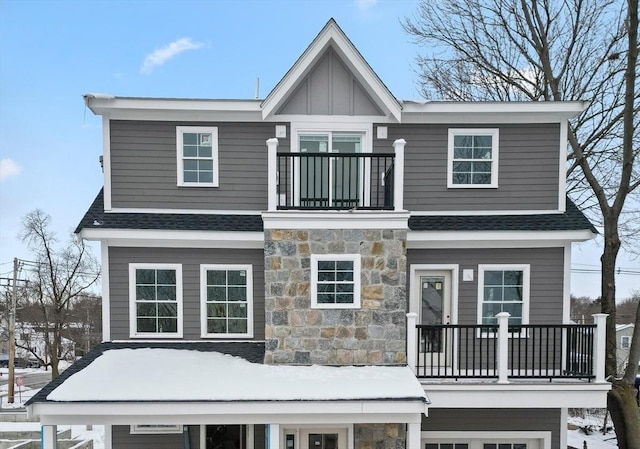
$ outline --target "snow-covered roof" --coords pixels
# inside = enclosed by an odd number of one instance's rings
[[[428,402],[424,390],[408,367],[373,366],[353,367],[264,365],[250,362],[242,358],[216,352],[155,348],[126,348],[105,351],[85,368],[73,374],[47,396],[47,401],[66,402],[97,402],[198,401],[338,401],[361,400],[417,400]]]

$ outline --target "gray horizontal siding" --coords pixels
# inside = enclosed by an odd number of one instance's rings
[[[183,434],[130,434],[130,426],[112,426],[112,449],[167,449],[184,448],[184,443]],[[188,426],[190,449],[200,449],[200,425],[192,425]]]
[[[413,264],[459,264],[458,295],[458,324],[473,324],[477,323],[478,291],[478,264],[530,264],[530,307],[529,318],[530,324],[561,324],[563,311],[564,257],[564,252],[562,248],[520,248],[516,249],[411,249],[407,251],[407,262],[409,266]],[[464,269],[472,269],[474,273],[474,281],[462,281],[462,274]],[[409,291],[409,283],[406,290]]]
[[[116,340],[129,339],[129,263],[175,263],[182,264],[183,284],[183,339],[188,340],[200,339],[200,264],[251,264],[253,269],[253,289],[254,339],[264,340],[264,258],[262,250],[233,249],[167,248],[146,248],[110,247],[109,252],[110,303],[111,321],[111,339]]]
[[[450,431],[454,432],[491,431],[501,432],[506,431],[551,431],[551,448],[560,448],[560,426],[567,424],[561,422],[561,414],[559,409],[450,409],[429,407],[429,417],[422,417],[422,431]],[[462,438],[464,433],[459,433]]]
[[[417,125],[396,125],[388,127],[388,140],[374,140],[374,151],[379,152],[388,152],[394,139],[404,138],[407,142],[405,152],[404,208],[415,211],[480,210],[558,210],[559,170],[559,124],[476,125],[470,124],[421,124]],[[499,161],[497,189],[447,189],[448,128],[499,128]]]
[[[267,151],[266,140],[275,136],[275,123],[224,123],[132,121],[112,120],[110,124],[111,138],[111,166],[112,208],[151,208],[208,210],[213,209],[230,210],[265,210],[267,206]],[[219,164],[219,187],[177,187],[177,165],[176,126],[216,126],[218,130]]]

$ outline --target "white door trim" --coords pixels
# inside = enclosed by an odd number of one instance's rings
[[[447,271],[451,272],[451,295],[450,318],[450,324],[458,324],[458,294],[459,272],[459,264],[410,264],[410,272],[409,299],[410,297],[409,311],[415,313],[420,316],[421,312],[420,303],[420,291],[419,278],[421,274],[427,271]]]

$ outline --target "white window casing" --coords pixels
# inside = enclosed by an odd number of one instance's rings
[[[361,256],[357,254],[312,254],[311,259],[311,308],[320,309],[359,309],[361,305]],[[350,268],[346,268],[339,262],[347,262]],[[324,267],[333,264],[332,268]]]
[[[130,263],[129,268],[129,306],[130,328],[130,337],[161,338],[183,338],[183,295],[182,264],[144,263]],[[176,324],[175,331],[160,331],[160,318],[174,319],[170,316],[161,316],[160,305],[175,305]],[[138,329],[138,317],[149,320],[156,319],[155,331],[142,331]],[[142,270],[154,272],[155,279],[154,283],[137,283],[137,273]],[[163,284],[158,278],[160,271],[175,271],[175,284]],[[148,304],[148,308],[156,307],[156,313],[152,315],[144,315],[138,316],[138,305]],[[175,299],[163,299],[164,292],[171,291],[172,285],[175,285]],[[152,299],[145,299],[142,294],[138,298],[138,288],[151,292]]]
[[[183,187],[219,187],[218,127],[176,126],[177,178],[177,185]]]
[[[499,129],[495,128],[450,128],[448,131],[448,151],[447,174],[447,188],[498,188],[499,146]],[[480,137],[491,137],[491,149],[490,154],[486,151],[482,155],[474,156],[475,150],[482,151],[478,148],[475,148],[474,144],[467,148],[471,153],[465,157],[456,154],[456,137],[465,137],[469,138]],[[481,164],[490,166],[490,181],[487,183],[479,183],[473,182],[473,169]],[[469,182],[464,182],[458,181],[454,175],[454,167],[456,163],[459,164],[466,164],[470,167],[460,174],[467,173],[468,169],[469,178]],[[485,150],[490,147],[484,145],[482,148]]]
[[[504,311],[509,312],[509,309],[515,310],[519,307],[521,311],[519,318],[516,314],[511,313],[512,317],[509,321],[510,324],[529,324],[530,282],[530,264],[482,264],[478,266],[478,299],[477,324],[496,324],[491,322],[487,323],[486,318],[493,319],[497,313]],[[522,285],[509,283],[506,279],[500,284],[493,282],[489,285],[485,285],[485,273],[494,271],[494,274],[509,272],[522,272]],[[494,313],[485,314],[483,307],[485,305],[494,304]],[[513,292],[518,290],[519,287],[521,290],[521,300],[512,299]],[[520,319],[521,323],[513,322],[514,319]],[[494,297],[487,297],[487,294],[494,294]]]
[[[175,425],[171,424],[165,425],[139,424],[135,424],[130,426],[130,434],[176,434],[183,433],[183,425]]]
[[[246,264],[202,264],[200,268],[201,335],[204,338],[252,338],[254,333],[253,312],[253,276],[252,265]],[[238,330],[238,326],[242,327],[242,322],[246,323],[245,331]],[[215,312],[210,314],[209,309]]]

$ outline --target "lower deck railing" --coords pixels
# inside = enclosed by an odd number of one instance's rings
[[[604,338],[598,339],[598,332],[604,332],[604,323],[601,329],[597,324],[585,325],[571,324],[549,325],[508,325],[508,316],[503,316],[498,325],[418,325],[409,321],[409,349],[408,359],[418,378],[449,378],[453,379],[476,378],[496,378],[500,381],[511,379],[580,379],[593,380],[599,376],[598,364],[604,365]]]

